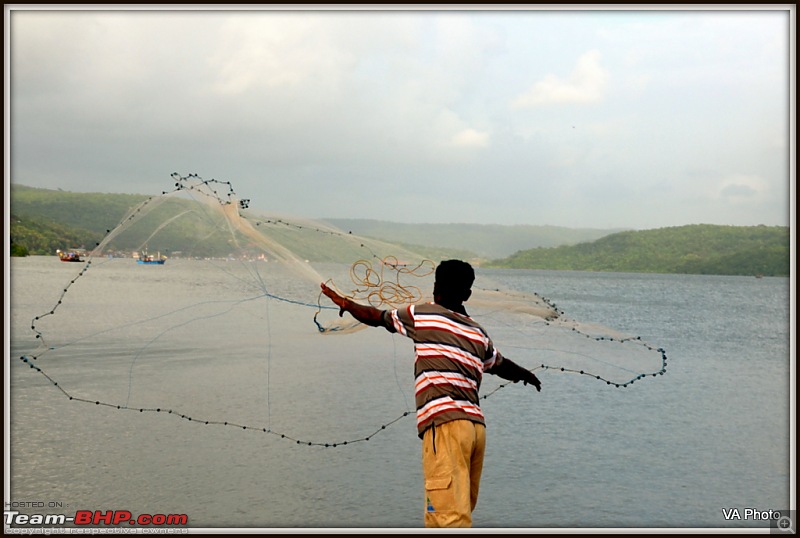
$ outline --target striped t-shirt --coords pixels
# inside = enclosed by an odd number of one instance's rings
[[[399,333],[412,339],[415,347],[415,395],[418,433],[421,438],[426,428],[453,420],[465,419],[484,424],[484,417],[479,405],[479,390],[483,373],[502,361],[502,355],[496,351],[491,340],[482,327],[469,317],[433,303],[425,303],[384,312],[384,324],[389,331]]]

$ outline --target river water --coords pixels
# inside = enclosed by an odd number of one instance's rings
[[[77,511],[128,511],[134,514],[186,514],[189,528],[225,532],[291,529],[420,529],[422,524],[420,444],[412,416],[399,418],[413,403],[411,346],[396,336],[369,330],[326,341],[324,354],[303,323],[273,304],[243,308],[235,326],[208,308],[227,298],[226,282],[215,289],[196,285],[193,265],[169,262],[161,267],[131,268],[131,277],[116,278],[114,288],[81,288],[82,282],[68,283],[79,268],[47,256],[10,260],[10,317],[6,334],[6,504],[23,513],[73,513]],[[479,275],[512,289],[544,295],[575,319],[595,322],[634,334],[665,349],[669,359],[666,374],[620,389],[575,375],[541,372],[542,393],[512,384],[483,401],[488,427],[488,448],[474,526],[502,530],[767,528],[765,520],[729,518],[746,510],[786,510],[790,506],[795,416],[789,405],[794,396],[794,356],[790,347],[790,279],[772,278],[533,271],[478,270]],[[32,324],[59,343],[90,312],[104,312],[93,335],[70,343],[73,355],[43,355],[35,361],[51,378],[43,377],[24,360],[41,352]],[[183,335],[181,320],[163,321],[156,309],[168,303],[191,305],[192,319],[208,319],[201,332]],[[180,419],[165,412],[140,412],[151,403],[257,427],[243,428]],[[136,326],[117,336],[111,329],[126,310],[154,308],[150,326]],[[57,325],[36,317],[50,311],[65,288],[80,304]],[[284,431],[300,440],[354,440],[373,434],[368,441],[330,447],[302,445],[273,434]],[[153,292],[143,297],[140,278],[152,279]],[[353,350],[381,348],[386,355],[366,356]],[[122,352],[138,339],[134,360]],[[237,337],[244,325],[255,338]],[[90,402],[115,401],[125,409]],[[157,280],[142,270],[161,271]]]

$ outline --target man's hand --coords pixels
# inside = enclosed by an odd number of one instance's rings
[[[531,372],[526,370],[527,375],[521,379],[525,385],[532,384],[538,390],[536,391],[541,391],[541,384],[537,377]]]
[[[537,377],[529,370],[525,369],[504,356],[503,359],[487,372],[491,374],[499,376],[514,383],[521,381],[526,385],[530,384],[536,387],[537,391],[541,391],[541,384]]]
[[[345,311],[350,313],[356,320],[367,325],[375,327],[383,325],[383,311],[368,305],[362,305],[350,299],[343,297],[323,283],[321,283],[321,287],[322,293],[331,299],[340,309],[339,316],[342,317]]]
[[[344,313],[347,309],[348,301],[347,299],[341,296],[335,291],[327,286],[325,283],[321,283],[321,289],[323,294],[331,299],[336,305],[340,307],[339,316],[342,317]]]

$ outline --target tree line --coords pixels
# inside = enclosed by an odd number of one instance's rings
[[[619,232],[588,243],[550,248],[538,248],[520,251],[509,257],[489,262],[488,266],[506,268],[656,273],[788,276],[790,271],[790,236],[788,227],[768,226],[734,226],[697,224],[648,230]]]

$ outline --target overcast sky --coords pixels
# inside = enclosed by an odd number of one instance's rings
[[[788,5],[773,10],[687,11],[476,10],[410,11],[283,10],[203,11],[177,6],[182,11],[36,10],[6,7],[6,131],[12,183],[70,191],[157,194],[172,188],[172,172],[231,182],[236,193],[255,209],[301,217],[373,218],[403,222],[454,222],[649,229],[700,223],[740,225],[790,225],[793,189],[794,97],[789,85],[794,79],[794,21]]]

